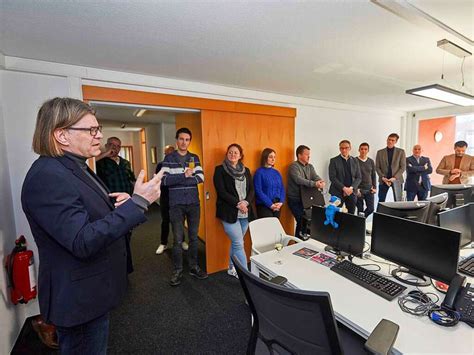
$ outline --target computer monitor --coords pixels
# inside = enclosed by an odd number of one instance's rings
[[[461,233],[460,247],[464,247],[472,242],[474,225],[474,202],[469,204],[458,207],[439,213],[439,223],[441,227],[457,231]]]
[[[362,255],[365,243],[365,218],[351,214],[337,212],[334,219],[339,225],[337,229],[330,225],[323,225],[326,219],[324,207],[314,206],[312,207],[311,230],[311,238],[321,242],[331,247],[333,252],[340,254],[347,253],[351,255],[358,256]]]
[[[457,268],[459,255],[460,233],[456,231],[383,214],[374,213],[371,243],[371,252],[375,255],[395,263],[403,267],[392,271],[392,275],[402,282],[418,286],[426,286],[431,283],[425,280],[423,275],[449,284],[457,272]],[[401,273],[408,273],[422,279],[415,282],[399,277]]]
[[[400,201],[398,202],[380,202],[377,207],[377,212],[398,217],[420,222],[425,223],[427,220],[430,206],[430,202],[422,201]]]
[[[472,196],[474,192],[474,185],[452,184],[445,184],[443,185],[432,185],[431,190],[431,194],[432,196],[447,192],[449,196],[448,201],[446,207],[451,208],[457,207],[474,201]]]
[[[427,218],[426,223],[434,225],[439,225],[439,221],[438,214],[442,209],[446,208],[446,205],[448,200],[449,194],[445,192],[438,195],[432,196],[425,201],[431,202],[430,203],[430,205]]]

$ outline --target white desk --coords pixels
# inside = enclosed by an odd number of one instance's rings
[[[287,286],[307,290],[329,292],[336,319],[365,338],[369,335],[382,318],[388,319],[398,324],[400,328],[394,347],[395,353],[420,354],[474,354],[474,330],[465,323],[460,323],[453,327],[443,327],[435,324],[427,316],[417,317],[404,312],[398,306],[397,299],[388,301],[351,281],[333,272],[327,267],[307,259],[291,254],[303,247],[319,251],[323,250],[324,245],[314,240],[309,240],[303,243],[298,243],[284,248],[279,253],[274,250],[251,257],[252,266],[265,274],[272,276],[280,275],[286,277],[288,281]],[[373,264],[377,258],[373,256],[370,260],[354,258],[353,262],[360,264]],[[382,268],[380,274],[388,277],[388,266],[379,264]],[[436,293],[440,296],[441,303],[445,296],[437,292],[433,287],[429,287],[430,291]],[[278,260],[283,260],[281,265],[274,263]],[[408,286],[406,293],[415,287]],[[423,291],[428,290],[427,286]]]

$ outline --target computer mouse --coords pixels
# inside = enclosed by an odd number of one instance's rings
[[[413,290],[408,293],[408,295],[409,295],[415,299],[420,301],[421,302],[426,304],[431,302],[431,299],[427,295],[420,291],[416,290]]]

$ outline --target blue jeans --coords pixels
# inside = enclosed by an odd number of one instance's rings
[[[300,234],[302,227],[302,220],[304,213],[304,208],[301,199],[296,199],[288,198],[288,206],[290,209],[296,221],[296,224],[295,237],[300,238]]]
[[[58,340],[61,355],[80,355],[84,354],[97,355],[105,355],[107,352],[107,348],[109,328],[109,314],[107,314],[81,325],[70,327],[64,327],[56,326],[56,331],[58,336]]]
[[[247,269],[247,260],[244,248],[244,237],[249,225],[248,218],[240,218],[234,223],[230,223],[223,221],[222,222],[225,231],[231,241],[230,257],[235,256],[239,261],[244,268]],[[233,266],[232,260],[230,258],[229,264],[229,268],[232,268]]]
[[[200,220],[200,204],[194,205],[179,205],[171,206],[169,211],[170,219],[172,225],[174,237],[173,248],[173,254],[174,271],[183,271],[183,253],[181,243],[182,245],[184,234],[184,225],[185,219],[187,220],[189,244],[188,255],[188,263],[191,270],[197,266],[198,248],[198,232]]]
[[[390,188],[392,188],[393,195],[394,197],[394,201],[401,201],[402,199],[402,184],[397,181],[394,181],[390,187],[384,183],[380,184],[379,185],[379,190],[378,194],[379,202],[385,202],[387,193]]]

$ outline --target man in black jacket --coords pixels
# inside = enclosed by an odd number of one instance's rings
[[[350,156],[351,144],[349,140],[342,140],[339,144],[339,149],[341,154],[331,159],[329,166],[329,177],[331,184],[329,191],[331,195],[334,195],[341,199],[349,213],[354,213],[356,205],[356,196],[357,190],[361,181],[361,175],[359,165],[355,158]]]

